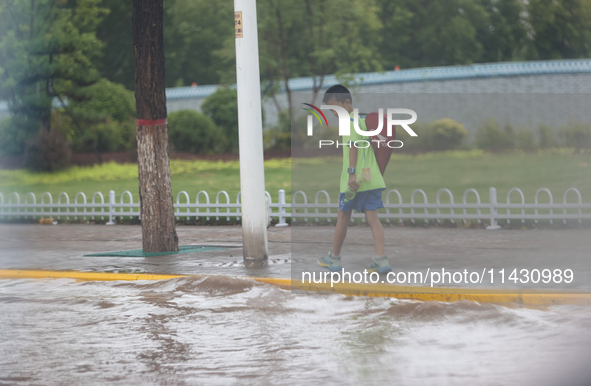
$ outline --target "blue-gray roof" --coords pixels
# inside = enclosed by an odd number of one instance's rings
[[[591,73],[591,59],[577,59],[575,60],[563,60],[495,63],[466,65],[462,66],[430,67],[395,71],[364,73],[355,74],[354,78],[361,85],[365,85],[443,80],[466,79],[473,78],[519,76],[547,74]],[[168,100],[192,98],[205,98],[215,92],[219,86],[215,85],[203,85],[205,86],[167,88],[166,95]],[[289,83],[291,91],[302,91],[311,90],[313,85],[313,78],[308,77],[290,79]],[[339,83],[334,75],[329,75],[324,77],[324,88]],[[8,107],[7,102],[0,102],[0,111],[6,111]]]
[[[167,100],[181,99],[190,98],[203,98],[207,97],[215,92],[219,86],[215,85],[203,85],[205,86],[188,87],[184,87],[166,88],[166,96]]]
[[[575,60],[563,60],[495,63],[459,66],[431,67],[394,71],[365,73],[359,73],[354,76],[359,85],[365,85],[412,82],[440,80],[447,80],[492,77],[521,76],[546,74],[591,73],[591,59],[579,59]],[[170,88],[166,90],[167,99],[204,98],[214,93],[218,86],[205,86]],[[313,85],[313,78],[308,77],[290,79],[289,86],[292,91],[304,91],[311,90]],[[323,86],[326,88],[339,83],[334,75],[329,75],[324,78]]]

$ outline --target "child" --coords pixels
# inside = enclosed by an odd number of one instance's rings
[[[377,210],[384,207],[382,200],[382,192],[386,187],[374,154],[373,146],[366,146],[363,142],[357,147],[353,144],[357,141],[370,141],[370,138],[359,135],[353,127],[353,119],[351,119],[350,136],[342,136],[342,143],[348,143],[343,148],[343,164],[340,182],[339,210],[333,242],[333,247],[325,257],[318,259],[318,264],[332,271],[338,271],[342,270],[340,253],[347,231],[353,208],[358,212],[364,212],[372,233],[375,249],[375,255],[367,268],[369,272],[387,273],[392,270],[385,255],[384,231],[378,216]],[[327,105],[336,105],[345,109],[353,117],[352,97],[348,89],[341,85],[336,85],[329,88],[324,95],[323,103]],[[356,193],[352,199],[346,200],[345,194],[348,189]],[[367,130],[363,119],[359,119],[359,126],[363,131]],[[337,113],[333,110],[334,115],[338,117]]]

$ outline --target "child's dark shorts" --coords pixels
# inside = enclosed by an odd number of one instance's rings
[[[361,213],[367,210],[376,210],[384,207],[382,199],[382,193],[383,189],[375,189],[357,193],[353,199],[345,203],[345,193],[340,193],[339,198],[339,209],[343,211],[352,211],[354,208],[357,212]]]

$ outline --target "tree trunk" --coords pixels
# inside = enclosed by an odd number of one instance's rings
[[[144,252],[163,252],[178,251],[178,239],[175,227],[173,202],[168,151],[167,117],[164,72],[163,19],[163,0],[133,0],[133,35],[135,78],[135,93],[137,116],[137,134],[139,191],[143,246]]]

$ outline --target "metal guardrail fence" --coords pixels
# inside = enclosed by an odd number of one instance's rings
[[[591,203],[583,203],[581,193],[575,188],[570,188],[564,192],[562,203],[554,203],[552,193],[547,188],[541,188],[536,192],[533,203],[526,203],[524,193],[518,188],[512,188],[507,194],[506,203],[498,202],[496,188],[489,188],[489,202],[482,202],[479,193],[474,189],[468,189],[464,192],[461,203],[455,203],[453,195],[449,189],[440,189],[437,194],[435,203],[429,203],[426,193],[422,189],[413,190],[409,203],[404,203],[400,192],[394,188],[385,194],[384,212],[379,215],[387,221],[409,219],[413,222],[419,220],[439,222],[443,219],[458,221],[476,220],[480,223],[486,218],[490,224],[487,229],[499,229],[498,220],[535,220],[547,220],[551,223],[555,220],[576,220],[591,219]],[[139,202],[133,202],[133,195],[128,191],[122,192],[117,203],[115,191],[110,191],[107,203],[102,193],[96,191],[89,202],[84,192],[77,193],[72,204],[67,193],[61,193],[55,204],[50,193],[43,193],[40,204],[33,193],[26,194],[22,203],[18,193],[9,194],[7,202],[0,192],[0,219],[13,218],[42,218],[48,216],[70,219],[108,219],[107,225],[115,225],[117,217],[133,217],[140,219]],[[291,204],[285,201],[285,190],[278,190],[278,202],[272,202],[271,195],[266,191],[269,218],[277,218],[277,227],[287,226],[286,218],[291,218],[292,222],[326,219],[329,222],[338,215],[338,203],[331,203],[329,194],[324,190],[317,192],[314,198],[314,203],[309,203],[305,192],[297,191],[293,195]],[[233,203],[226,191],[218,191],[213,204],[207,192],[201,191],[196,195],[195,202],[191,202],[188,192],[182,191],[177,194],[174,206],[177,219],[182,217],[199,219],[203,217],[209,220],[214,217],[218,220],[224,217],[229,221],[231,217],[240,219],[241,215],[240,192]],[[519,195],[520,203],[511,203],[511,196]],[[539,203],[540,195],[545,195],[550,203]],[[360,218],[364,219],[364,214],[354,213],[351,219]],[[577,203],[568,203],[569,194],[577,199]],[[441,203],[442,196],[447,196],[449,203]],[[390,196],[395,196],[398,202],[392,204]],[[467,199],[472,196],[476,203],[468,203]],[[417,196],[421,197],[423,202],[415,202]]]

